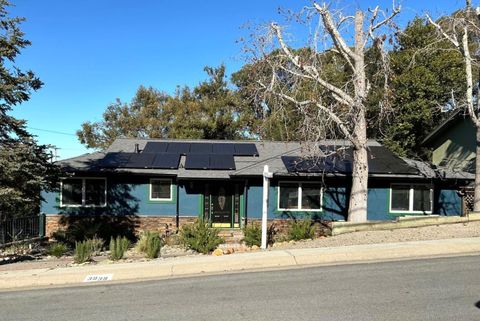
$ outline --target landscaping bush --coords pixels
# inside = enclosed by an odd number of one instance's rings
[[[246,245],[250,247],[255,245],[260,247],[261,243],[261,234],[262,232],[260,227],[256,225],[252,224],[250,226],[246,225],[243,230],[244,236],[243,240],[242,240]]]
[[[156,258],[159,256],[162,245],[162,240],[160,236],[157,232],[146,231],[141,234],[139,240],[136,245],[136,250],[145,254],[149,258]]]
[[[92,254],[92,245],[90,240],[85,240],[87,241],[75,242],[74,258],[74,262],[80,264],[91,260]]]
[[[289,225],[288,238],[290,240],[298,241],[299,240],[309,239],[313,239],[315,232],[315,228],[312,222],[312,220],[308,219],[304,219],[306,220],[291,221]]]
[[[57,243],[51,244],[47,252],[50,255],[54,256],[58,258],[63,256],[67,251],[68,249],[66,244],[59,242]]]
[[[213,228],[209,228],[208,224],[201,220],[196,220],[195,223],[187,225],[183,225],[180,231],[180,237],[185,247],[191,249],[200,253],[206,254],[216,249],[218,245],[224,242],[222,238],[218,236],[220,230]]]
[[[96,236],[95,236],[91,239],[88,240],[92,243],[91,244],[93,253],[93,255],[99,255],[103,248],[104,244],[104,240]]]
[[[110,259],[113,260],[119,260],[123,258],[125,254],[126,251],[130,245],[130,241],[125,237],[122,237],[118,236],[115,238],[111,237],[109,249],[110,249]]]
[[[159,235],[157,234],[151,234],[147,241],[147,248],[145,253],[147,257],[152,259],[154,258],[158,258],[159,256],[162,245],[162,241]]]

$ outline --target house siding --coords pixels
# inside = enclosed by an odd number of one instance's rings
[[[178,217],[198,217],[202,215],[203,211],[202,207],[203,195],[206,183],[201,181],[178,181],[178,192],[176,180],[172,180],[173,199],[169,201],[149,201],[149,186],[151,177],[123,177],[107,177],[107,206],[96,208],[59,208],[59,193],[42,193],[44,201],[40,210],[47,215],[66,214],[95,215],[103,214],[118,215],[134,215],[142,217],[175,217],[177,213],[177,197],[178,199]],[[327,187],[323,188],[323,205],[321,211],[306,212],[298,211],[278,211],[278,180],[273,180],[269,191],[270,195],[269,200],[268,219],[284,219],[292,217],[311,217],[315,219],[320,219],[336,221],[346,219],[348,202],[348,190],[345,186],[345,181],[326,182]],[[391,220],[400,214],[389,214],[390,180],[384,180],[369,183],[367,216],[368,220]],[[462,215],[462,205],[461,198],[452,186],[439,186],[434,188],[434,214],[447,215]],[[260,180],[251,180],[247,186],[246,209],[246,215],[248,219],[260,219],[262,215],[262,198],[263,192]]]
[[[458,120],[452,127],[452,128],[437,137],[431,144],[433,148],[432,159],[433,164],[457,170],[467,171],[471,171],[470,165],[475,156],[476,147],[475,142],[476,132],[473,124],[471,120],[469,118]],[[470,137],[473,139],[465,139]]]

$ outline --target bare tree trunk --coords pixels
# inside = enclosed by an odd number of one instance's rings
[[[473,208],[475,212],[479,212],[480,210],[480,128],[477,124],[476,127],[476,152],[475,169],[475,173],[474,194],[474,204]]]
[[[367,145],[365,105],[366,89],[366,81],[364,55],[364,42],[363,23],[364,17],[362,11],[357,11],[355,15],[355,57],[354,61],[355,75],[354,81],[355,95],[355,108],[356,114],[353,135],[354,138],[353,145],[352,183],[349,204],[348,216],[347,220],[353,222],[363,222],[367,220],[367,205],[368,183],[368,164]]]

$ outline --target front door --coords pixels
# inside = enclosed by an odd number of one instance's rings
[[[210,183],[206,185],[204,214],[206,219],[211,223],[212,227],[227,228],[240,228],[240,197],[241,187],[239,183],[231,182],[219,182],[217,183]]]
[[[217,227],[231,227],[232,220],[233,214],[233,194],[229,185],[225,186],[215,186],[212,191],[210,200],[211,220],[212,226]]]

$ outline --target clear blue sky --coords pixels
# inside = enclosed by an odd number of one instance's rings
[[[228,73],[238,70],[243,64],[241,46],[236,41],[247,34],[241,27],[247,23],[255,24],[281,20],[278,11],[279,7],[297,10],[310,1],[288,0],[274,1],[258,0],[224,1],[216,0],[195,1],[139,0],[135,1],[119,0],[12,0],[16,7],[10,9],[11,14],[28,18],[21,28],[33,45],[24,50],[17,61],[21,67],[33,70],[45,84],[41,90],[33,94],[29,101],[15,108],[14,116],[27,120],[30,131],[37,136],[40,143],[57,145],[61,158],[73,157],[87,152],[74,135],[83,121],[99,121],[106,106],[117,98],[129,102],[139,85],[152,86],[171,94],[179,84],[193,86],[205,78],[203,67],[207,65],[214,66],[225,63]],[[416,14],[421,14],[427,10],[435,16],[462,7],[464,0],[404,0],[402,16],[399,22],[403,24]],[[377,2],[362,0],[358,1],[340,1],[348,11],[358,6],[365,7]],[[385,7],[391,6],[391,1],[383,0],[377,3]]]

